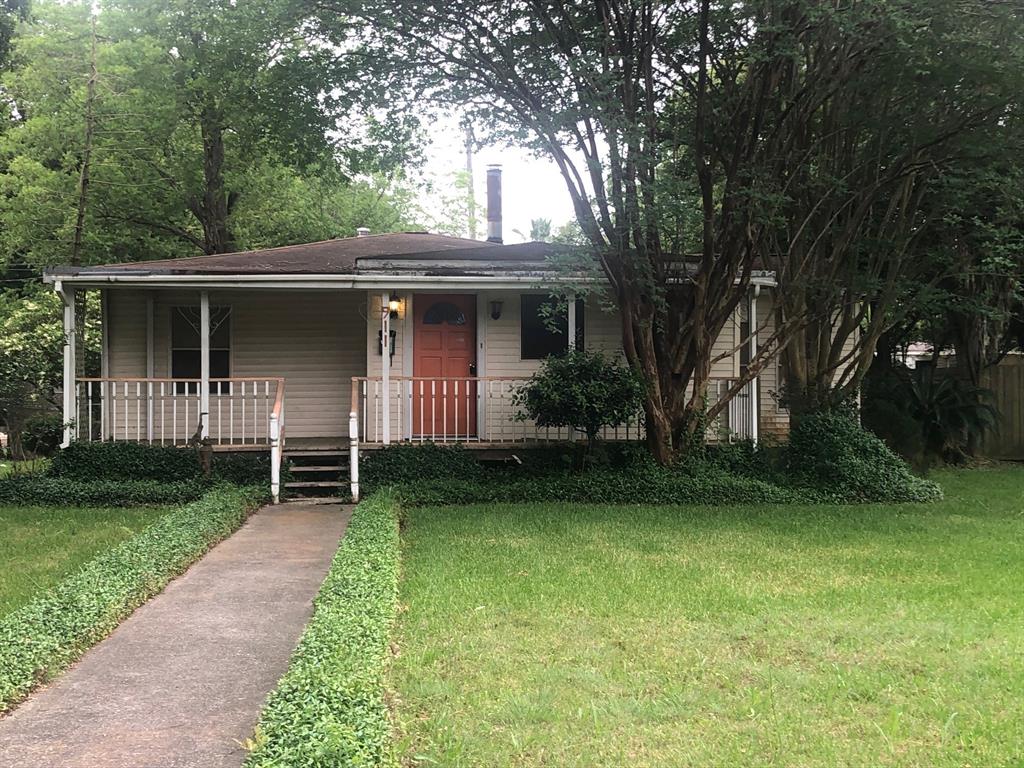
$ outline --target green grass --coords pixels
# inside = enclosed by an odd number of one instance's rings
[[[109,508],[8,507],[0,505],[0,617],[28,602],[34,595],[51,586],[99,553],[112,547],[156,520],[166,509],[151,507],[129,508]]]
[[[482,506],[412,510],[403,537],[402,614],[391,676],[402,749],[408,764],[466,766],[1012,766],[1024,764],[1024,470],[1001,469],[936,475],[948,498],[933,505],[765,507]]]

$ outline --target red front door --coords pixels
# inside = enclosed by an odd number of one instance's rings
[[[412,393],[413,403],[413,435],[427,439],[440,440],[473,437],[477,432],[477,384],[469,379],[476,375],[476,296],[467,294],[416,294],[414,298],[413,377]]]

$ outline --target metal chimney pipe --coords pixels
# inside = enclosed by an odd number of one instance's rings
[[[502,170],[500,165],[490,165],[487,169],[487,242],[503,244],[502,229],[502,199],[501,178]]]

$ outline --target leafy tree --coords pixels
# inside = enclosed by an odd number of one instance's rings
[[[34,267],[66,262],[80,231],[82,263],[189,255],[353,233],[356,225],[391,222],[402,218],[386,178],[403,159],[408,127],[396,110],[360,115],[375,106],[372,88],[361,89],[349,81],[357,76],[332,39],[322,35],[298,4],[285,0],[230,2],[105,0],[93,20],[89,5],[67,5],[47,0],[36,4],[32,23],[24,26],[15,42],[21,67],[6,76],[3,87],[16,105],[14,120],[0,142],[0,259]],[[87,124],[92,126],[88,194],[80,194]],[[90,26],[97,25],[94,79]],[[291,198],[276,185],[283,181],[285,188],[308,187]],[[273,216],[262,218],[267,196],[274,200]],[[352,223],[352,215],[366,211],[374,221]],[[76,222],[83,197],[85,204],[80,227]],[[322,204],[307,207],[311,197]]]
[[[976,0],[829,3],[813,0],[713,3],[709,0],[669,4],[648,0],[605,0],[591,4],[521,0],[409,0],[391,5],[325,0],[325,17],[346,25],[359,17],[386,71],[431,97],[459,105],[496,138],[528,142],[558,164],[586,243],[586,257],[599,263],[622,317],[625,357],[644,377],[648,443],[662,463],[700,436],[704,426],[774,354],[818,316],[811,302],[830,280],[854,282],[838,312],[839,330],[855,329],[878,296],[890,304],[889,279],[902,273],[901,254],[918,221],[902,210],[918,198],[926,167],[946,153],[946,139],[982,120],[995,120],[1004,92],[990,94],[980,78],[985,62],[1007,63],[995,18],[1013,22],[1012,11]],[[704,411],[715,341],[747,294],[753,272],[791,243],[798,245],[782,279],[806,283],[805,300],[784,308],[775,334],[762,336],[760,349],[735,387]],[[932,81],[932,69],[950,77],[963,62],[956,44],[967,39],[982,63],[965,69],[964,80]],[[831,337],[812,328],[793,344],[802,350]],[[878,334],[875,327],[857,343],[869,358]],[[865,259],[869,236],[875,248],[893,258]],[[922,133],[900,128],[912,109],[913,123]],[[873,126],[858,115],[870,109]],[[820,368],[834,364],[831,350]]]
[[[17,459],[23,458],[22,433],[32,417],[55,410],[59,406],[55,393],[61,382],[63,367],[63,335],[60,300],[50,291],[39,290],[22,296],[11,291],[0,292],[0,418],[8,433],[12,455]],[[94,368],[98,360],[99,344],[98,328],[91,327],[85,337],[86,343],[83,355]]]
[[[794,153],[784,153],[764,189],[780,200],[766,261],[780,275],[780,310],[786,318],[804,318],[783,351],[783,372],[787,401],[794,416],[853,398],[873,361],[876,345],[887,330],[928,299],[946,274],[956,274],[965,264],[959,250],[965,246],[964,215],[970,217],[977,236],[998,218],[997,208],[982,209],[981,199],[994,202],[976,168],[1020,156],[1020,143],[1013,149],[1007,138],[1020,118],[1021,17],[1017,11],[993,4],[931,3],[923,15],[908,9],[892,15],[872,8],[865,21],[874,20],[888,33],[861,40],[846,38],[839,28],[817,42],[821,50],[868,43],[874,60],[838,92],[796,118],[791,145],[803,162],[791,163]],[[832,54],[809,59],[806,76],[838,66]],[[901,24],[911,24],[915,36],[901,39]],[[779,88],[804,87],[788,77]]]

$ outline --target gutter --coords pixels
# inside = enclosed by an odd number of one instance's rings
[[[520,288],[546,282],[567,283],[602,283],[603,278],[565,277],[553,274],[452,276],[395,274],[281,274],[277,275],[249,274],[170,274],[141,270],[113,270],[63,273],[46,270],[43,274],[44,283],[53,284],[58,292],[62,283],[88,287],[118,286],[116,285],[177,288],[190,285],[205,288],[220,288],[353,290],[378,288],[392,290],[460,286],[469,287],[480,286],[494,289],[507,288]],[[751,284],[771,287],[778,285],[773,272],[763,272],[752,275]]]

